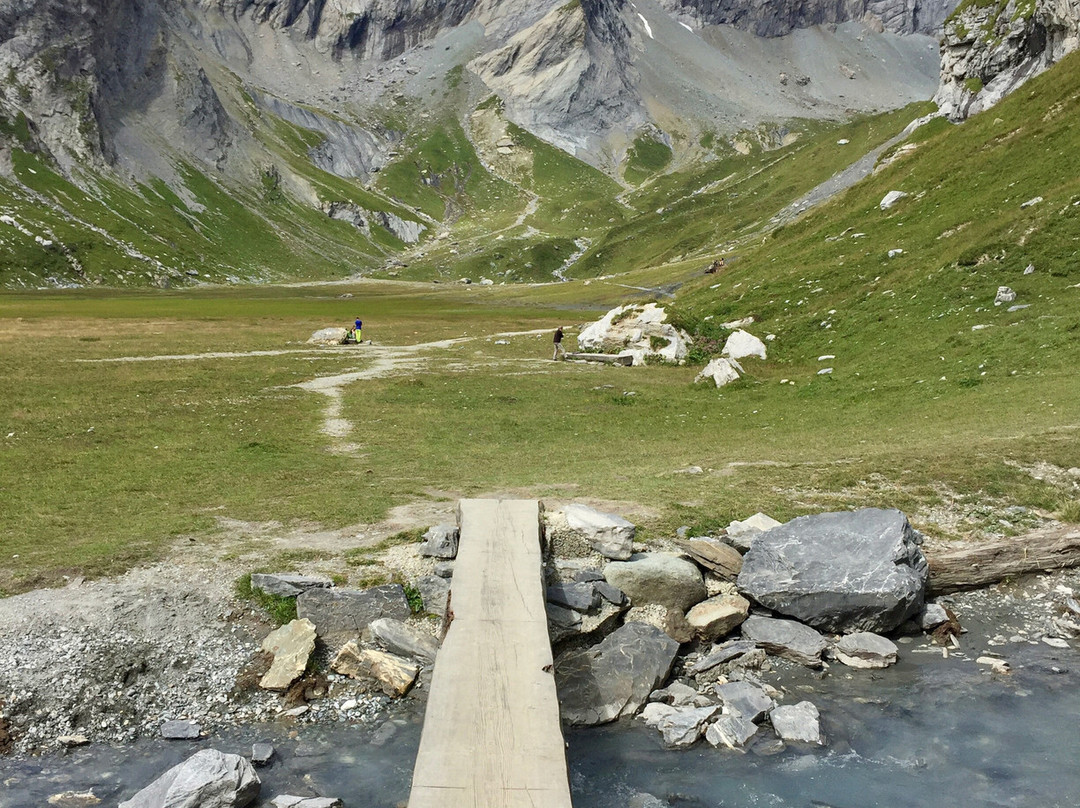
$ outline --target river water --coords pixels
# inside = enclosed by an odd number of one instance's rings
[[[1080,803],[1080,657],[1073,648],[1059,649],[1029,638],[992,646],[1011,663],[1011,675],[994,674],[974,661],[1007,615],[990,615],[965,636],[962,650],[945,658],[921,636],[901,643],[901,663],[883,671],[854,671],[835,664],[826,676],[788,666],[762,677],[788,691],[785,704],[807,699],[817,704],[828,743],[822,747],[789,747],[780,751],[764,739],[745,753],[714,749],[703,741],[688,750],[664,750],[658,733],[636,722],[570,731],[567,736],[571,786],[575,808],[625,808],[635,794],[647,793],[672,806],[771,806],[857,808],[872,806],[1011,806],[1029,808],[1076,808]],[[51,794],[92,790],[105,806],[115,805],[197,750],[210,747],[247,756],[254,741],[269,740],[278,748],[275,759],[259,772],[263,782],[261,806],[281,793],[342,797],[347,808],[393,808],[407,800],[413,759],[419,742],[421,719],[415,713],[394,719],[398,728],[384,744],[372,744],[372,728],[358,725],[268,725],[237,730],[198,741],[149,741],[126,747],[87,746],[61,754],[26,760],[0,760],[0,805],[4,808],[47,808]]]

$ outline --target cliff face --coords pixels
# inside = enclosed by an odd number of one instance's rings
[[[941,83],[934,100],[951,119],[960,120],[991,106],[1029,78],[1037,74],[1080,46],[1080,5],[1074,0],[1010,0],[1003,4],[984,6],[970,2],[962,5],[946,24],[941,46]]]
[[[958,0],[661,0],[665,8],[700,25],[731,25],[764,37],[784,36],[794,30],[817,25],[841,23],[852,20],[864,20],[892,33],[936,33]]]

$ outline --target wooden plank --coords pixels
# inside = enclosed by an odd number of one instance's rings
[[[547,626],[539,533],[539,507],[535,501],[463,500],[459,506],[461,533],[452,586],[453,616],[436,659],[408,808],[571,808],[569,786]]]

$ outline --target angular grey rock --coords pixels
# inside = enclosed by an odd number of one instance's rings
[[[866,509],[801,517],[758,536],[744,558],[744,565],[737,582],[742,592],[765,607],[800,620],[819,629],[840,633],[856,631],[890,632],[922,607],[929,566],[919,547],[922,539],[899,510]]]
[[[435,576],[444,579],[452,579],[454,568],[454,562],[450,560],[448,561],[441,561],[436,563],[434,569]]]
[[[780,525],[781,523],[761,512],[757,512],[753,516],[741,521],[732,521],[726,530],[727,541],[734,547],[743,552],[748,551],[754,539],[764,532]]]
[[[445,616],[450,590],[450,584],[446,578],[437,574],[429,576],[423,576],[417,580],[415,584],[421,595],[424,611],[437,616],[441,618]]]
[[[449,524],[440,524],[429,528],[424,535],[426,542],[420,552],[425,556],[447,559],[454,559],[457,553],[460,531],[457,525]]]
[[[731,714],[721,716],[713,723],[707,727],[705,735],[707,741],[714,746],[723,746],[733,749],[740,749],[756,734],[759,729],[758,725],[740,715]]]
[[[690,746],[700,738],[704,731],[705,723],[718,712],[719,707],[715,705],[701,707],[676,707],[666,716],[658,721],[657,728],[662,734],[665,746],[672,748]]]
[[[736,681],[718,685],[714,688],[716,695],[721,699],[724,715],[739,715],[752,722],[756,723],[762,720],[767,713],[776,706],[776,702],[761,688],[748,682],[742,681]]]
[[[838,660],[849,667],[862,668],[884,668],[897,662],[898,656],[897,646],[889,639],[870,632],[859,632],[843,636],[833,649]]]
[[[663,719],[674,712],[676,708],[669,704],[658,701],[654,701],[645,705],[637,718],[642,721],[648,726],[655,729]]]
[[[412,658],[429,665],[434,664],[438,649],[438,643],[432,634],[411,624],[392,618],[380,618],[371,622],[365,632],[365,637],[384,649],[399,656]]]
[[[625,624],[594,647],[570,651],[560,656],[554,666],[563,720],[572,725],[592,725],[605,723],[634,714],[645,704],[649,694],[666,680],[680,645],[658,628],[637,622]]]
[[[556,644],[573,636],[579,640],[591,638],[595,641],[607,635],[619,625],[621,615],[628,609],[626,605],[618,606],[602,600],[599,608],[592,612],[584,614],[565,609],[553,604],[547,604],[549,620],[549,633],[552,644]]]
[[[614,605],[619,606],[625,605],[627,601],[626,595],[619,589],[603,580],[594,582],[594,589],[603,599]]]
[[[317,797],[303,797],[291,795],[279,795],[273,799],[270,804],[275,808],[343,808],[343,804],[341,800],[337,798]]]
[[[316,627],[310,620],[299,618],[270,632],[264,639],[261,645],[261,651],[273,654],[273,661],[270,668],[258,683],[261,688],[269,690],[285,690],[305,671],[316,641]]]
[[[568,528],[572,531],[582,535],[594,550],[607,558],[623,560],[630,558],[636,529],[635,525],[619,516],[603,512],[581,504],[570,504],[562,509]]]
[[[727,635],[741,624],[748,616],[750,604],[746,599],[737,594],[721,594],[694,605],[686,615],[687,622],[700,639],[710,642]]]
[[[707,592],[701,572],[695,564],[676,555],[660,553],[634,554],[628,561],[615,561],[608,564],[604,571],[606,580],[624,592],[635,606],[653,603],[662,605],[684,612],[707,597]]]
[[[575,632],[580,626],[582,621],[581,614],[573,610],[548,602],[545,606],[550,629],[569,629]],[[552,631],[553,636],[556,632]]]
[[[676,680],[666,687],[653,691],[649,697],[649,702],[661,702],[676,706],[686,706],[690,704],[700,695],[697,690]]]
[[[603,574],[599,569],[590,568],[576,571],[573,575],[574,582],[582,583],[597,582],[601,582],[605,580]]]
[[[356,638],[372,621],[381,617],[389,617],[403,620],[410,616],[411,611],[402,586],[398,584],[389,584],[364,590],[334,589],[313,589],[303,592],[297,599],[297,617],[310,619],[315,625],[318,637],[328,644],[335,646]]]
[[[176,720],[170,720],[162,723],[160,730],[160,736],[165,739],[174,740],[187,740],[198,739],[201,733],[201,729],[200,725],[192,721]]]
[[[244,808],[257,798],[261,783],[250,762],[238,755],[226,754],[214,749],[200,750],[183,762],[173,767],[152,783],[125,801],[119,804],[119,808]]]
[[[272,744],[265,742],[258,742],[252,745],[251,761],[255,767],[262,767],[268,765],[275,753],[275,748]]]
[[[561,583],[547,587],[546,598],[549,603],[583,613],[589,612],[599,606],[600,595],[592,583],[577,583],[567,584]]]
[[[794,621],[751,615],[742,625],[741,630],[743,638],[751,641],[769,653],[814,668],[820,668],[822,664],[821,655],[827,645],[824,637],[814,629]]]
[[[754,642],[746,640],[735,640],[716,646],[689,668],[687,672],[692,676],[709,670],[731,660],[755,650],[756,646]]]
[[[1004,303],[1012,303],[1016,298],[1016,292],[1007,286],[999,286],[994,301],[994,305],[998,306]]]
[[[294,597],[311,588],[328,588],[333,586],[333,582],[330,578],[323,576],[310,576],[288,573],[252,573],[251,578],[251,588],[272,595],[283,597]]]
[[[918,615],[917,620],[919,627],[924,631],[931,631],[949,620],[948,615],[944,607],[937,603],[927,603]]]
[[[804,701],[794,705],[784,705],[776,707],[770,714],[770,720],[778,736],[783,740],[787,742],[795,741],[816,744],[822,744],[823,740],[820,730],[819,713],[815,705],[808,701]]]

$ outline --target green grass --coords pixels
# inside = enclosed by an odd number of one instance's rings
[[[636,138],[626,157],[623,174],[625,180],[633,185],[637,185],[665,168],[671,161],[672,153],[671,148],[661,141],[643,135]]]
[[[251,583],[251,573],[246,573],[234,582],[234,593],[238,598],[252,602],[261,607],[275,624],[280,626],[288,623],[297,618],[297,606],[295,597],[285,597],[269,594],[260,590],[253,589]]]

